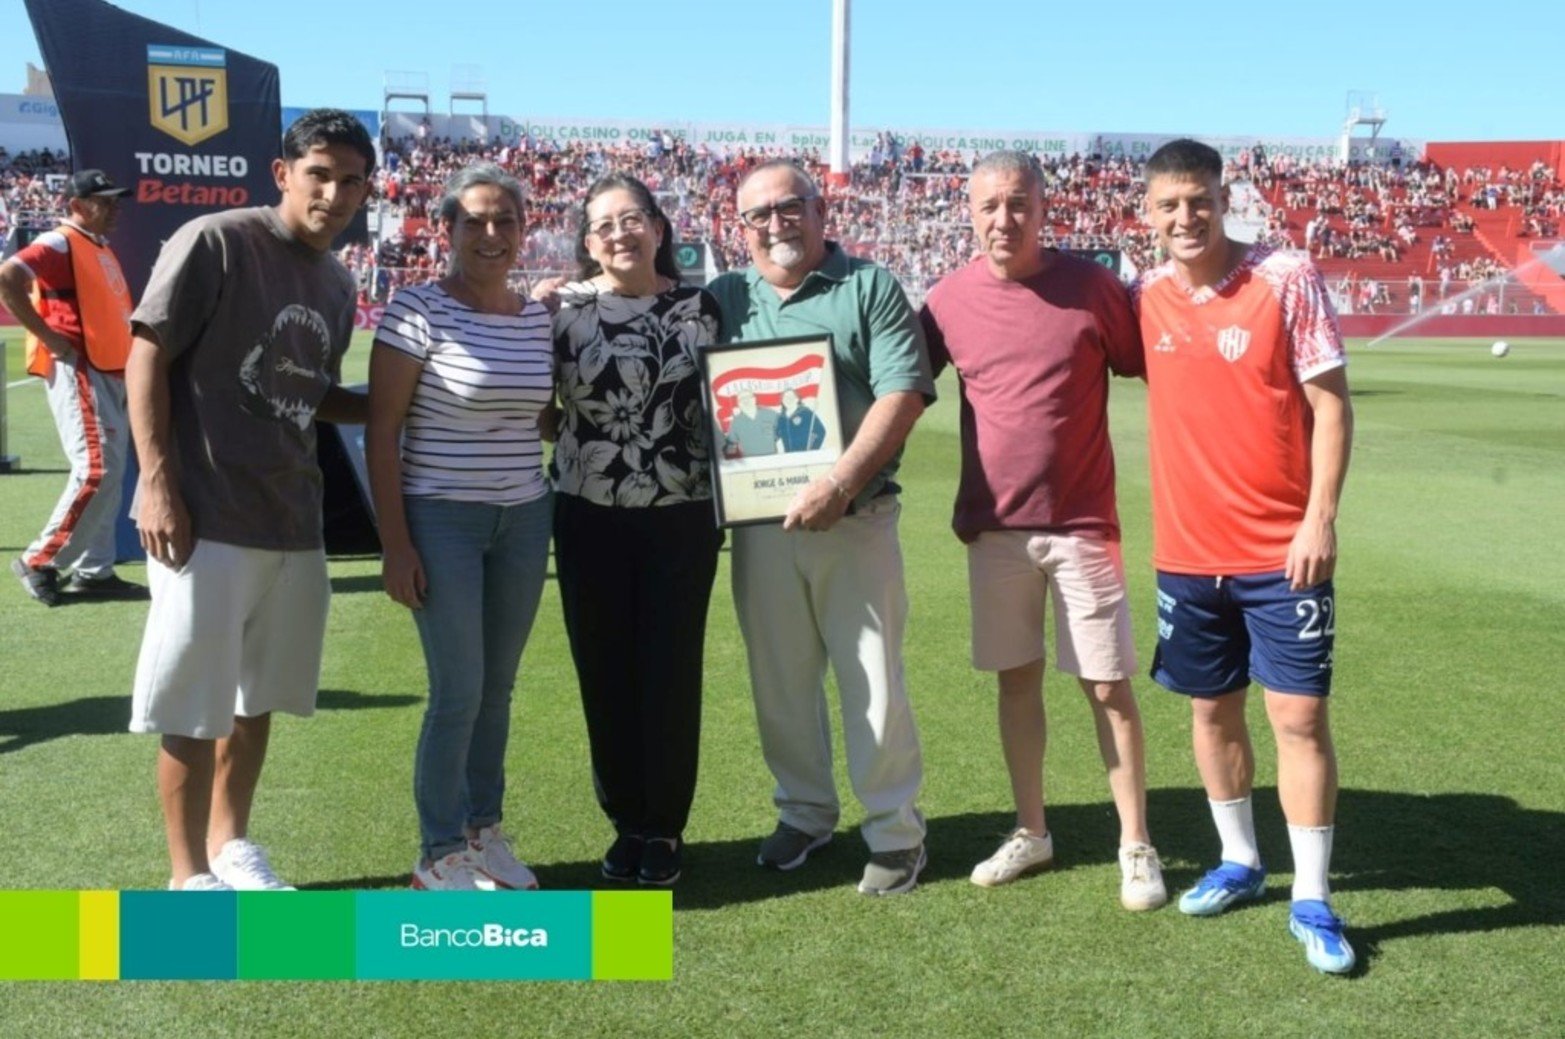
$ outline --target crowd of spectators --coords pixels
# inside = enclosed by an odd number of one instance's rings
[[[378,187],[387,213],[402,230],[385,237],[378,256],[358,250],[348,258],[362,270],[361,280],[377,298],[402,281],[420,278],[434,263],[429,250],[429,210],[446,175],[467,162],[480,159],[500,163],[529,185],[528,229],[522,265],[537,271],[563,271],[574,266],[574,208],[592,179],[614,168],[634,173],[657,194],[681,239],[709,241],[721,268],[748,263],[734,201],[737,184],[749,168],[781,153],[759,148],[717,150],[656,133],[650,142],[631,144],[454,141],[433,137],[407,137],[388,142]],[[892,268],[916,295],[974,255],[966,207],[966,178],[978,154],[926,150],[916,141],[904,144],[884,133],[869,154],[853,166],[846,184],[828,187],[830,235],[855,254],[871,258]],[[1141,195],[1139,164],[1125,158],[1072,157],[1043,159],[1049,215],[1046,239],[1063,247],[1125,249],[1138,268],[1153,261],[1151,237],[1137,216]],[[818,150],[790,152],[823,185],[829,184],[828,170]],[[389,273],[370,273],[365,265],[393,268]]]
[[[60,210],[61,178],[70,172],[69,158],[63,151],[54,152],[44,149],[25,151],[13,155],[0,146],[0,242],[4,242],[12,226],[52,227],[57,220]],[[52,186],[48,180],[52,174],[58,178]]]
[[[724,268],[748,262],[734,206],[734,188],[748,168],[779,153],[758,148],[715,150],[660,132],[641,144],[452,141],[423,135],[389,142],[381,186],[388,213],[402,219],[403,232],[387,237],[377,263],[394,271],[373,280],[377,296],[406,278],[421,278],[437,259],[428,240],[428,209],[447,173],[477,157],[511,168],[529,187],[529,230],[523,266],[540,271],[567,271],[574,265],[573,206],[590,180],[610,169],[624,169],[643,179],[658,194],[682,239],[707,239]],[[1458,280],[1491,276],[1499,266],[1482,258],[1457,259],[1452,250],[1452,236],[1472,236],[1475,224],[1456,207],[1460,203],[1522,207],[1525,233],[1554,235],[1565,194],[1553,170],[1539,164],[1527,171],[1474,169],[1461,172],[1425,162],[1385,165],[1308,162],[1258,149],[1235,156],[1228,176],[1255,184],[1259,211],[1248,214],[1263,242],[1308,250],[1319,259],[1399,261],[1428,237],[1435,255],[1430,273],[1443,266]],[[882,133],[843,184],[829,188],[830,234],[852,252],[891,267],[915,296],[974,255],[964,198],[968,171],[979,155],[932,149]],[[1152,236],[1139,219],[1143,186],[1139,161],[1125,156],[1073,156],[1041,159],[1046,185],[1046,242],[1068,248],[1118,248],[1136,270],[1157,262]],[[828,172],[818,151],[789,152],[823,185]]]
[[[401,284],[426,280],[444,265],[433,218],[444,180],[472,160],[492,161],[512,171],[528,187],[528,228],[520,266],[532,274],[569,272],[575,267],[575,208],[591,181],[610,170],[625,170],[649,184],[670,216],[680,240],[707,240],[721,269],[749,262],[734,204],[736,184],[751,167],[782,152],[754,147],[716,149],[658,130],[636,143],[450,140],[421,131],[386,143],[377,179],[378,240],[343,252],[366,300],[383,301]],[[1443,283],[1483,280],[1504,270],[1495,262],[1456,245],[1474,234],[1475,222],[1457,206],[1518,210],[1514,234],[1555,237],[1565,212],[1565,190],[1554,169],[1537,162],[1527,169],[1473,167],[1462,171],[1422,161],[1391,165],[1305,161],[1259,148],[1236,155],[1227,176],[1253,184],[1241,215],[1266,243],[1307,250],[1319,260],[1400,262],[1427,237],[1431,256],[1426,272]],[[916,297],[975,254],[966,209],[966,179],[979,154],[933,149],[882,132],[843,184],[828,186],[829,234],[852,252],[887,265]],[[1125,155],[1041,158],[1046,187],[1045,242],[1064,248],[1120,248],[1134,270],[1157,262],[1153,236],[1141,221],[1142,163]],[[23,213],[47,223],[59,201],[46,176],[70,170],[65,155],[39,152],[8,156],[0,149],[0,234]],[[788,151],[824,186],[831,180],[818,150]]]

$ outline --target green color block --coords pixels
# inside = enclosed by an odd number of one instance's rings
[[[0,958],[0,980],[76,980],[79,976],[78,894],[73,891],[0,891]]]
[[[355,893],[351,891],[311,891],[302,892],[248,892],[238,895],[238,977],[243,980],[352,980],[355,976]]]
[[[593,980],[673,980],[673,912],[671,892],[622,892],[601,891],[593,893],[592,912]]]

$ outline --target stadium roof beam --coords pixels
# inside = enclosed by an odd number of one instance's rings
[[[451,69],[449,103],[448,114],[454,117],[457,113],[458,102],[475,102],[479,105],[481,117],[486,121],[488,116],[487,99],[487,83],[480,67],[475,65],[453,65]]]
[[[418,103],[421,107],[421,113],[425,116],[430,115],[429,90],[429,78],[427,73],[402,71],[384,71],[383,76],[383,114],[391,111],[393,101],[410,101]]]
[[[1339,159],[1345,163],[1352,158],[1352,147],[1355,128],[1366,125],[1370,130],[1367,154],[1372,161],[1377,154],[1378,137],[1386,119],[1386,114],[1376,93],[1368,91],[1349,91],[1346,98],[1346,113],[1339,145]]]

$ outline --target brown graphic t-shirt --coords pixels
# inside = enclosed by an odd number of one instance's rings
[[[257,207],[204,216],[184,225],[164,245],[132,323],[140,333],[148,330],[171,360],[170,407],[179,483],[197,538],[276,551],[320,548],[322,478],[316,460],[313,415],[326,390],[334,383],[353,328],[355,288],[351,277],[332,254],[319,252],[293,237],[272,208]]]

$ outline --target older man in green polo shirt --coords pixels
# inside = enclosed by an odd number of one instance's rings
[[[860,830],[872,854],[858,889],[867,895],[896,894],[912,890],[925,863],[924,821],[914,802],[923,776],[918,736],[904,682],[902,649],[907,603],[897,525],[899,509],[895,476],[904,440],[935,393],[922,329],[900,286],[886,269],[851,257],[824,237],[825,203],[811,178],[794,164],[777,159],[754,168],[739,185],[738,206],[754,267],[722,276],[709,287],[722,306],[725,327],[736,342],[831,333],[845,450],[829,474],[800,488],[782,523],[736,529],[733,544],[733,594],[747,648],[763,754],[776,780],[777,828],[760,846],[759,864],[790,871],[831,838],[841,812],[832,773],[824,673],[830,662],[838,684],[850,779],[866,814]]]

